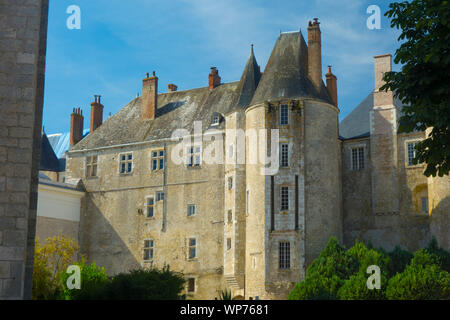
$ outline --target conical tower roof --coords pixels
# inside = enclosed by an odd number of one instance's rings
[[[244,70],[242,75],[238,86],[238,90],[239,94],[237,100],[237,106],[245,107],[249,105],[255,92],[260,80],[261,76],[260,68],[258,64],[254,55],[253,44],[251,46],[251,53]]]
[[[308,76],[308,49],[304,38],[300,31],[296,32],[281,33],[277,40],[261,79],[256,91],[251,101],[250,105],[255,105],[266,101],[277,100],[283,98],[301,98],[303,97],[316,98],[333,104],[325,86],[322,83],[320,92],[316,89]]]

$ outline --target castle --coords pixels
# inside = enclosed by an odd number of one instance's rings
[[[450,178],[428,178],[423,175],[424,164],[413,164],[415,143],[426,137],[427,132],[398,133],[398,121],[403,105],[395,99],[392,92],[380,92],[383,74],[391,69],[391,55],[375,56],[375,90],[339,124],[338,113],[337,77],[329,69],[323,82],[320,25],[317,19],[309,23],[307,42],[301,32],[280,33],[264,72],[260,71],[252,49],[240,81],[222,84],[217,68],[211,68],[207,87],[178,91],[176,84],[170,84],[167,93],[159,93],[156,73],[143,79],[142,96],[132,100],[117,113],[103,122],[103,106],[98,96],[91,106],[90,134],[83,138],[83,114],[75,109],[71,116],[71,148],[66,154],[66,180],[81,180],[86,193],[82,201],[79,235],[80,252],[112,274],[135,268],[170,265],[171,269],[183,272],[187,281],[186,298],[213,299],[224,289],[231,289],[234,296],[257,299],[285,299],[293,285],[304,277],[306,268],[318,255],[332,236],[350,247],[357,238],[389,250],[398,245],[413,250],[423,247],[435,236],[443,248],[449,249],[448,233]],[[217,146],[217,137],[221,137],[223,155],[235,161],[203,162],[204,152]],[[265,156],[278,148],[277,171],[267,172],[267,163],[255,160],[255,144]],[[195,141],[191,146],[180,148],[180,142],[173,139],[174,132],[181,129]],[[176,164],[172,158],[179,150],[186,161]],[[262,131],[267,133],[266,139],[246,133]],[[242,139],[232,132],[245,132]],[[199,123],[203,129],[195,135]],[[275,128],[278,139],[274,145]]]

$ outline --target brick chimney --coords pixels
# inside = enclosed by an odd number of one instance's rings
[[[147,76],[143,80],[143,85],[141,103],[141,115],[143,119],[148,119],[152,120],[155,119],[157,105],[158,85],[158,77],[155,76],[155,70],[151,78],[147,72]]]
[[[331,66],[328,66],[328,73],[325,75],[326,79],[326,85],[334,104],[337,108],[337,78],[331,71]]]
[[[81,108],[73,108],[73,111],[71,115],[70,132],[70,144],[71,146],[77,143],[82,140],[83,136],[83,125],[84,117],[83,117]]]
[[[209,90],[211,90],[221,84],[221,78],[218,74],[218,71],[216,67],[211,67],[211,71],[209,75]]]
[[[100,95],[94,95],[95,101],[91,103],[91,110],[90,129],[90,133],[94,132],[102,123],[103,117],[103,108],[104,108],[100,101],[101,97]]]
[[[320,22],[318,22],[318,18],[314,18],[313,22],[309,21],[308,32],[308,74],[313,83],[319,91],[321,86],[322,80],[322,74],[321,39]]]
[[[177,90],[177,86],[174,84],[168,84],[168,92],[176,92]]]
[[[392,71],[392,54],[384,54],[380,55],[374,57],[374,68],[375,73],[374,75],[375,79],[374,102],[374,106],[390,106],[394,104],[393,93],[392,91],[384,92],[386,91],[379,91],[380,87],[384,85],[385,83],[383,79],[384,73]]]

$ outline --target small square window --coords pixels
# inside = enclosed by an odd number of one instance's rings
[[[156,201],[159,201],[164,200],[164,192],[157,192],[156,195]]]
[[[201,147],[199,146],[194,146],[196,147],[192,147],[188,148],[187,153],[187,163],[188,167],[192,167],[196,166],[196,167],[200,166],[201,162]]]
[[[212,125],[218,125],[220,120],[219,116],[217,115],[215,115],[213,116]]]

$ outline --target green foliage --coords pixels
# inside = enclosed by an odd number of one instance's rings
[[[85,297],[88,297],[92,292],[96,291],[98,287],[105,285],[108,280],[108,275],[103,267],[97,267],[95,262],[89,265],[88,266],[83,258],[82,261],[74,264],[80,267],[81,289],[67,289],[67,280],[71,274],[64,273],[61,274],[61,282],[63,289],[61,298],[67,300],[81,300]]]
[[[372,245],[367,246],[357,240],[353,247],[347,250],[338,244],[337,239],[331,238],[329,242],[320,255],[307,269],[305,280],[296,284],[289,296],[289,300],[320,300],[331,299],[354,300],[397,299],[449,299],[449,273],[445,271],[448,266],[450,253],[438,247],[436,240],[432,241],[427,248],[416,252],[414,255],[398,246],[393,251],[388,253],[380,249],[374,249]],[[370,276],[367,272],[368,267],[376,264],[380,269],[380,289],[368,289],[367,283]]]
[[[387,298],[393,300],[409,300],[450,299],[450,274],[440,268],[440,260],[438,256],[428,253],[427,250],[420,250],[415,253],[413,258],[410,263],[402,273],[399,273],[390,279],[386,291]]]
[[[448,71],[450,67],[450,1],[434,0],[413,0],[399,3],[391,3],[385,15],[391,19],[391,26],[403,30],[398,40],[402,42],[395,54],[394,62],[403,64],[401,72],[389,72],[385,74],[384,79],[386,83],[380,90],[393,90],[395,94],[406,106],[403,107],[399,130],[403,132],[410,132],[414,130],[423,131],[427,128],[432,128],[431,135],[416,146],[417,154],[414,163],[418,161],[427,163],[425,176],[448,175],[450,170],[450,75]]]
[[[64,272],[74,259],[78,247],[71,238],[69,239],[63,236],[56,236],[51,238],[47,238],[42,245],[37,237],[35,243],[34,265],[33,272],[33,287],[32,296],[33,300],[44,300],[57,299],[60,295],[63,289],[60,280],[60,275]]]
[[[392,252],[388,253],[391,259],[389,264],[388,265],[388,269],[389,277],[391,277],[399,273],[403,272],[406,267],[410,262],[413,257],[412,253],[406,250],[403,250],[400,246],[396,246]]]
[[[169,267],[165,267],[161,270],[155,269],[133,270],[128,273],[121,273],[104,282],[99,282],[90,286],[78,294],[75,298],[79,300],[176,300],[180,299],[180,294],[184,288],[185,280],[181,274],[169,270]]]
[[[221,291],[220,300],[232,300],[232,294],[231,290],[228,290],[226,289]]]

